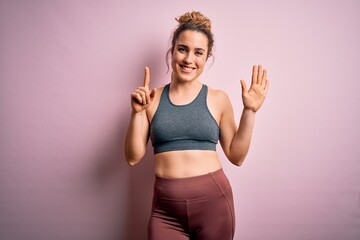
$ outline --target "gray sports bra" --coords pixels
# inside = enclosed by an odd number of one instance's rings
[[[191,103],[184,105],[175,105],[170,101],[169,94],[169,83],[164,88],[160,100],[159,105],[152,120],[150,127],[150,135],[155,154],[163,152],[179,150],[216,150],[216,145],[219,139],[220,128],[208,109],[206,100],[208,91],[208,87],[203,85],[198,95]]]

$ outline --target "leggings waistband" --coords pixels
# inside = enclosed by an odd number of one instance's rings
[[[202,175],[192,177],[173,179],[162,178],[158,176],[155,177],[155,182],[154,191],[157,197],[157,198],[177,200],[181,200],[201,198],[211,196],[218,194],[222,194],[226,192],[231,189],[229,182],[222,168],[217,171]]]

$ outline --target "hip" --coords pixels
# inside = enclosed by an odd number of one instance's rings
[[[157,198],[165,200],[181,201],[186,200],[193,200],[211,197],[227,193],[232,192],[230,184],[222,168],[218,170],[205,174],[197,176],[183,178],[171,179],[155,176],[154,192]]]

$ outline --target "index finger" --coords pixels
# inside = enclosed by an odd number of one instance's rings
[[[150,71],[148,67],[146,65],[145,70],[144,83],[144,87],[148,87],[147,88],[149,87],[150,79]]]

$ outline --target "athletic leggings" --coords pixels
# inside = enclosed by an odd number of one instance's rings
[[[155,181],[152,211],[148,227],[148,240],[229,240],[233,239],[235,226],[233,197],[230,184],[222,169],[208,174],[192,177],[176,179],[167,179],[156,176]]]

